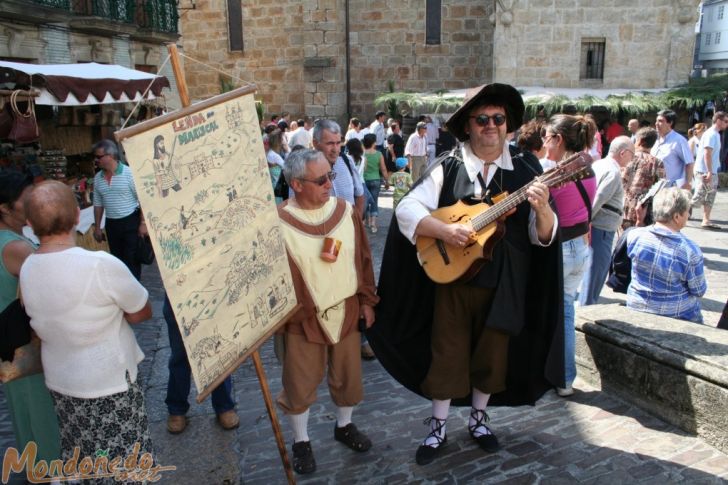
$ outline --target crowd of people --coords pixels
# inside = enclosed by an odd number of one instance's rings
[[[628,261],[627,306],[635,310],[701,323],[700,298],[706,291],[702,252],[682,231],[693,208],[702,207],[702,228],[715,230],[711,217],[721,159],[721,133],[728,125],[728,114],[716,111],[709,127],[695,125],[691,141],[675,131],[676,114],[668,109],[658,112],[654,129],[636,120],[599,127],[592,115],[559,114],[524,124],[525,104],[515,87],[495,83],[467,91],[463,103],[441,128],[429,115],[420,118],[406,141],[399,122],[378,111],[369,126],[353,117],[345,133],[334,120],[291,119],[287,112],[264,123],[261,134],[297,299],[302,306],[279,330],[283,342],[282,389],[276,400],[290,422],[294,470],[303,475],[317,470],[308,430],[310,407],[317,401],[316,390],[325,375],[337,414],[332,437],[356,452],[367,452],[373,443],[353,422],[353,410],[363,399],[361,359],[377,359],[402,385],[432,401],[427,431],[414,455],[421,466],[438,458],[446,441],[450,405],[470,406],[467,434],[486,453],[496,452],[501,444],[488,423],[487,406],[532,404],[552,387],[563,398],[572,394],[575,377],[575,306],[597,304],[614,256],[614,239],[620,234]],[[38,459],[71,458],[77,446],[82,456],[94,456],[102,442],[112,456],[126,456],[136,443],[144,453],[154,451],[136,369],[143,356],[130,326],[151,318],[148,293],[139,282],[138,239],[148,235],[130,169],[120,162],[117,145],[105,139],[93,147],[98,166],[94,197],[97,240],[108,239],[111,254],[76,248],[74,229],[80,213],[69,188],[56,181],[35,185],[18,174],[0,173],[0,233],[2,306],[9,307],[20,291],[36,338],[10,358],[17,372],[5,385],[19,448],[32,441],[38,444]],[[163,314],[168,326],[171,351],[167,397],[167,430],[175,435],[187,429],[190,366],[170,302],[165,298]],[[425,240],[433,240],[439,258],[458,259],[475,249],[484,254],[454,282],[436,283],[422,269],[419,252]],[[377,234],[381,190],[392,187],[394,208],[377,288],[367,233]],[[212,407],[223,430],[240,426],[229,377],[212,392]],[[521,197],[482,229],[473,222],[491,207],[513,199],[503,192]],[[550,171],[562,171],[575,158],[586,163],[579,175],[557,183],[547,182]],[[45,373],[29,372],[22,362],[39,349]],[[21,236],[26,220],[41,242],[36,246]],[[337,242],[337,252],[320,248],[323,239]],[[444,211],[462,211],[468,218],[444,218]],[[155,157],[163,161],[164,145],[155,141]],[[171,178],[163,190],[177,190]],[[106,233],[98,229],[105,213]]]

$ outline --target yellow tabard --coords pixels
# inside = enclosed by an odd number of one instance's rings
[[[358,288],[355,261],[355,230],[351,220],[352,207],[348,203],[345,213],[337,224],[330,227],[325,223],[319,234],[309,234],[280,221],[286,245],[293,260],[300,270],[317,312],[318,321],[331,342],[337,343],[340,337],[345,315],[345,299],[355,294]],[[305,210],[288,205],[283,209],[290,213],[294,218],[307,225],[318,225],[330,218],[337,204],[336,199],[332,197],[321,209]],[[337,259],[334,263],[323,261],[320,256],[325,236],[343,241]]]

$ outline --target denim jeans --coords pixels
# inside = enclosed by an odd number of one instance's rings
[[[378,216],[378,198],[380,190],[381,184],[381,179],[376,179],[374,180],[366,180],[365,184],[371,196],[368,203],[367,209],[365,212],[372,216]]]
[[[583,278],[579,298],[579,302],[581,306],[596,304],[603,286],[606,280],[610,263],[615,232],[592,228],[591,233],[591,247],[592,247],[590,260]]]
[[[171,354],[168,364],[169,376],[167,394],[165,401],[170,415],[185,415],[189,409],[188,397],[191,385],[191,370],[183,341],[169,300],[166,294],[163,309],[163,313],[168,329]],[[232,397],[232,380],[229,375],[211,394],[212,405],[215,413],[219,414],[234,408],[235,403]]]
[[[574,303],[589,257],[589,247],[583,236],[562,243],[563,263],[564,306],[565,364],[565,378],[567,387],[571,385],[576,378],[575,345]]]

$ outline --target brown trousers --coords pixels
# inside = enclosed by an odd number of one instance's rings
[[[307,342],[305,335],[285,332],[285,353],[282,378],[283,389],[277,398],[278,406],[287,414],[302,414],[317,400],[316,390],[326,371],[329,390],[333,402],[340,407],[353,406],[359,403],[363,397],[361,366],[361,333],[354,331],[334,345],[329,345]]]
[[[485,320],[492,304],[493,290],[488,288],[478,288],[461,284],[437,285],[435,296],[432,332],[432,361],[427,375],[422,384],[422,391],[431,398],[443,400],[466,397],[475,388],[485,393],[493,394],[505,390],[509,336],[503,332],[485,327]]]

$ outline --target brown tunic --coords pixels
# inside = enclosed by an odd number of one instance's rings
[[[376,305],[379,299],[376,293],[370,246],[360,217],[355,210],[350,214],[354,225],[356,242],[355,253],[355,262],[358,284],[357,293],[345,300],[345,317],[341,334],[341,340],[357,328],[361,304]],[[316,315],[316,307],[305,283],[301,271],[290,256],[288,257],[297,299],[303,307],[283,326],[283,331],[293,333],[305,335],[307,340],[312,343],[328,344],[332,343],[321,328]],[[324,225],[328,227],[335,227],[344,215],[347,202],[338,198],[336,208],[330,218],[323,223],[316,226],[312,226],[296,219],[288,212],[283,209],[289,202],[285,200],[278,208],[279,217],[284,223],[310,234],[323,235]]]

